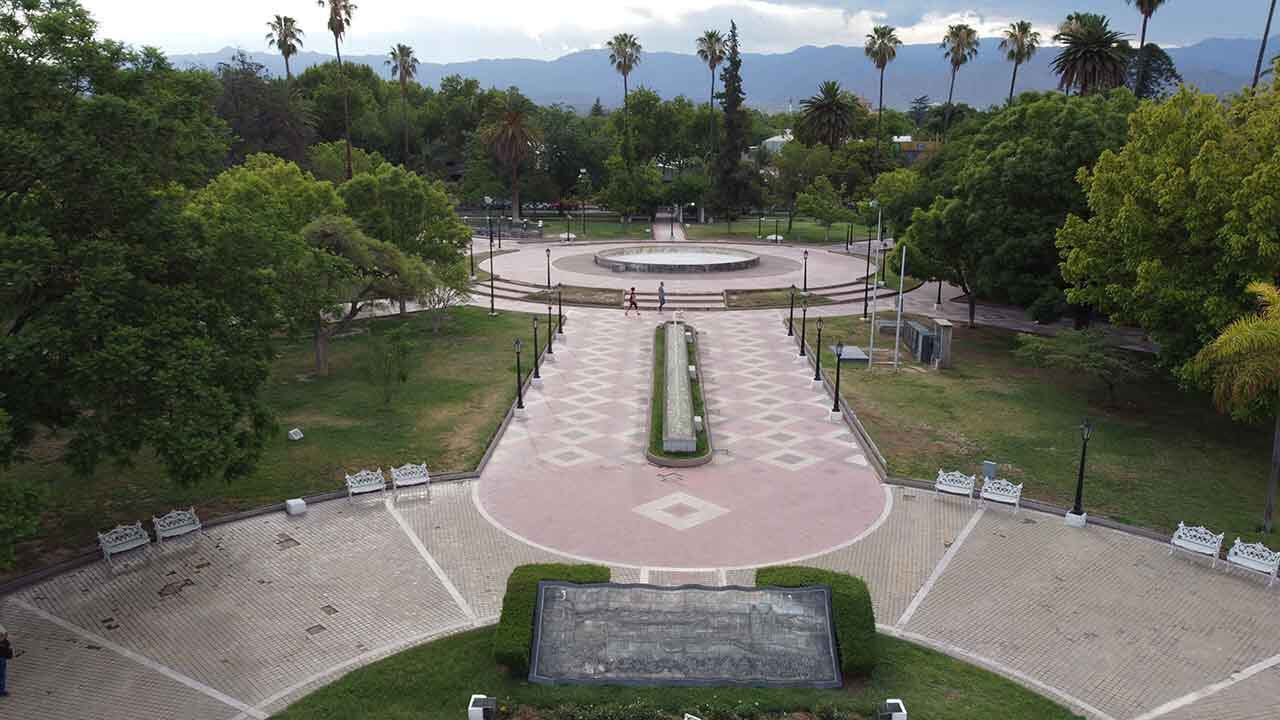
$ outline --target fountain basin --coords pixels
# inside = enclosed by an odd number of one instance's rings
[[[651,246],[631,247],[602,250],[594,255],[594,264],[619,272],[714,272],[739,270],[757,266],[760,261],[759,255],[740,249],[678,245],[674,246]]]

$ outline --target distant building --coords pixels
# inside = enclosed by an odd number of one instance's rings
[[[786,143],[790,142],[794,139],[791,129],[786,129],[781,134],[770,137],[764,140],[761,144],[770,155],[776,155]]]
[[[941,148],[941,142],[934,140],[914,140],[912,136],[894,136],[893,141],[906,165],[911,165]]]

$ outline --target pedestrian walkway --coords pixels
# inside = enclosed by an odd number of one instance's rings
[[[9,666],[11,696],[0,700],[4,717],[111,720],[264,718],[340,675],[406,647],[495,621],[507,575],[516,564],[592,558],[606,562],[619,582],[751,584],[756,566],[786,559],[866,577],[880,629],[991,669],[1100,720],[1274,720],[1280,681],[1280,625],[1273,620],[1280,593],[1253,577],[1221,571],[1146,539],[1096,527],[1068,529],[1057,516],[971,504],[964,499],[879,484],[857,460],[859,450],[842,424],[828,422],[809,364],[795,359],[778,311],[688,315],[700,331],[713,435],[720,451],[711,465],[671,474],[639,461],[653,314],[622,320],[620,312],[568,308],[567,339],[526,399],[527,413],[508,428],[480,479],[403,492],[399,499],[367,497],[314,504],[302,518],[273,513],[219,525],[204,536],[157,546],[113,569],[100,561],[0,598],[0,616],[19,654]],[[499,299],[500,312],[525,305]]]
[[[659,212],[651,229],[652,239],[656,242],[688,242],[689,238],[687,237],[683,223],[673,219],[673,215],[669,212],[665,213]]]

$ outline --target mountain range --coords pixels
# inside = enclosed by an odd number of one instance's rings
[[[455,74],[477,79],[483,87],[516,87],[539,104],[562,103],[584,110],[598,98],[608,108],[622,105],[621,79],[607,62],[607,50],[576,51],[551,61],[528,59],[489,59],[452,63],[420,63],[417,80],[426,85],[437,85],[442,77]],[[749,105],[766,110],[780,110],[815,93],[820,81],[835,80],[873,103],[878,93],[878,74],[860,47],[834,45],[824,47],[804,46],[783,54],[743,54],[743,79]],[[1258,50],[1257,39],[1208,39],[1193,45],[1167,49],[1186,82],[1207,93],[1226,95],[1250,83]],[[951,73],[939,47],[931,44],[903,45],[885,75],[885,105],[903,110],[918,96],[927,95],[934,101],[945,101]],[[700,102],[710,94],[710,71],[695,55],[666,52],[649,52],[629,78],[630,87],[648,87],[664,97],[683,95]],[[1012,66],[998,49],[998,38],[983,38],[979,56],[961,69],[956,80],[955,101],[982,107],[1003,102],[1007,95]],[[1055,89],[1058,80],[1049,66],[1058,49],[1046,46],[1018,71],[1018,91]],[[213,53],[171,55],[176,66],[213,68],[237,51],[229,47]],[[263,51],[246,53],[274,75],[284,75],[284,63],[279,54]],[[332,60],[333,56],[304,50],[290,60],[294,72]],[[345,61],[366,64],[388,79],[391,72],[384,55],[345,55]],[[1280,50],[1280,38],[1273,38],[1268,47]]]

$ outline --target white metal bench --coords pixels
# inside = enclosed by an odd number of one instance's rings
[[[1232,565],[1268,576],[1268,588],[1273,585],[1280,570],[1280,552],[1274,552],[1261,543],[1245,543],[1237,537],[1227,555],[1227,562]]]
[[[1023,484],[1014,484],[1006,480],[994,478],[988,478],[983,481],[979,495],[981,501],[991,501],[1004,504],[1013,505],[1015,513],[1020,507],[1020,498],[1023,488]]]
[[[110,565],[113,556],[140,547],[148,546],[152,540],[143,528],[141,521],[128,525],[119,525],[113,529],[104,533],[98,533],[98,541],[105,558]]]
[[[348,497],[349,501],[356,495],[374,492],[383,492],[386,488],[386,479],[380,467],[375,470],[362,470],[353,475],[347,475],[345,480],[348,491]]]
[[[941,492],[956,495],[962,495],[972,500],[976,481],[976,477],[957,471],[944,471],[939,469],[935,485],[935,494]]]
[[[402,488],[426,485],[428,499],[430,499],[430,476],[426,464],[418,464],[408,463],[399,467],[391,468],[393,491],[398,492]]]
[[[1180,522],[1170,541],[1171,546],[1170,554],[1179,549],[1202,555],[1211,557],[1213,561],[1211,567],[1216,567],[1216,562],[1218,558],[1225,533],[1216,535],[1211,531],[1202,526],[1188,526]]]
[[[153,523],[158,543],[162,543],[164,539],[177,537],[194,532],[202,531],[202,525],[193,507],[186,510],[175,509],[159,517],[153,516]]]

